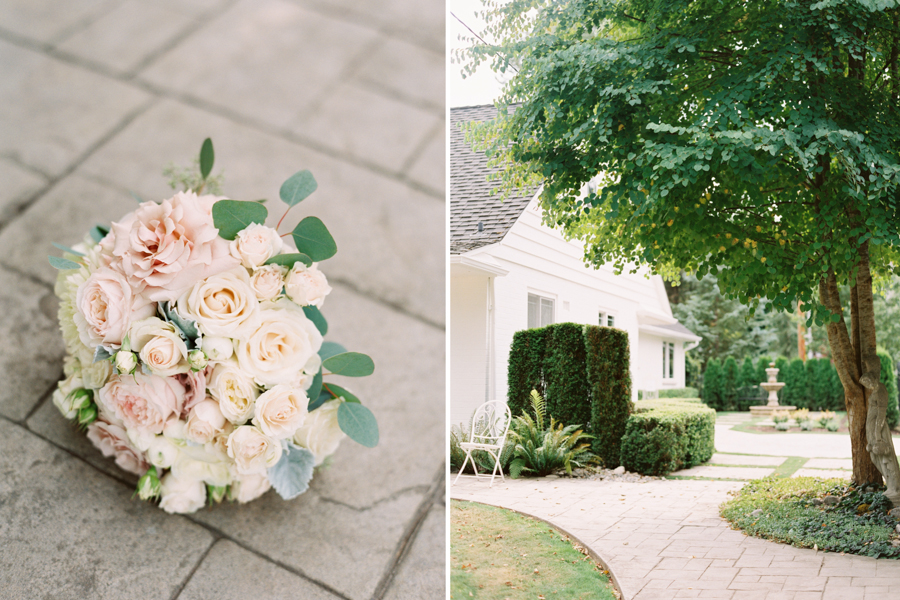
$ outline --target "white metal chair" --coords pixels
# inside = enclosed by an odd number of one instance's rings
[[[486,452],[494,459],[495,463],[491,478],[491,488],[497,472],[501,475],[501,479],[505,480],[500,463],[500,458],[512,418],[510,410],[505,401],[489,401],[481,405],[476,411],[472,420],[469,442],[460,442],[460,447],[466,451],[466,457],[453,484],[455,484],[464,471],[467,462],[471,461],[476,478],[480,478],[472,452],[476,450],[481,450]]]

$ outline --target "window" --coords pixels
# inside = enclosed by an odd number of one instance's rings
[[[663,342],[662,346],[663,352],[663,373],[662,375],[664,379],[674,379],[674,366],[675,348],[674,343],[668,342]]]
[[[528,294],[528,328],[536,328],[548,325],[554,323],[554,300],[533,294]]]
[[[598,318],[598,325],[603,326],[614,327],[615,319],[614,315],[608,313],[604,311],[600,311]]]
[[[608,315],[607,318],[607,326],[611,327],[615,327],[614,326],[615,317],[612,315]]]

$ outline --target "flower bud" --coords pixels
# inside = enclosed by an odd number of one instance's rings
[[[79,425],[86,427],[95,421],[98,416],[98,410],[96,404],[91,404],[86,407],[79,410],[77,418]]]
[[[232,340],[224,337],[206,336],[202,340],[201,348],[208,358],[215,361],[225,361],[233,355],[234,347]]]
[[[151,466],[143,476],[139,479],[136,492],[140,499],[145,500],[149,500],[158,497],[161,492],[161,487],[159,478],[155,467]]]
[[[70,404],[72,410],[80,410],[89,407],[93,402],[93,395],[91,391],[83,388],[79,388],[70,393],[67,399]]]
[[[214,503],[220,503],[225,497],[228,491],[228,486],[214,486],[207,484],[207,499],[210,504]]]
[[[188,363],[192,370],[196,372],[205,369],[208,364],[208,358],[202,349],[196,349],[188,352]]]
[[[132,374],[135,370],[138,363],[137,358],[134,352],[126,351],[118,351],[115,356],[115,364],[116,368],[120,374]]]

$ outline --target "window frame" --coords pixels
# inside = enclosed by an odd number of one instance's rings
[[[527,296],[527,305],[528,309],[527,318],[527,329],[544,327],[556,322],[556,308],[557,298],[550,296],[544,295],[539,292],[533,291],[528,291]],[[531,309],[533,297],[537,300],[537,318],[539,323],[536,325],[532,325],[532,316]],[[543,311],[545,302],[549,304],[550,315],[549,316],[549,322],[544,322],[544,313]]]

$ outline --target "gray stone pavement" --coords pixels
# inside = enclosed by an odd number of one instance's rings
[[[399,599],[443,598],[445,593],[444,408],[444,15],[442,3],[347,0],[5,0],[0,7],[0,320],[0,599],[61,598],[225,598]],[[371,450],[345,440],[329,468],[317,474],[309,492],[287,503],[271,492],[247,506],[222,505],[187,516],[173,516],[131,498],[135,479],[107,461],[57,413],[48,397],[61,373],[62,346],[52,289],[55,273],[46,262],[53,242],[76,244],[91,225],[120,217],[135,206],[130,191],[148,200],[172,195],[160,171],[167,164],[188,165],[205,137],[212,137],[228,195],[241,199],[270,198],[271,226],[280,218],[279,185],[294,171],[311,169],[319,184],[318,192],[291,211],[286,227],[311,214],[321,217],[334,235],[340,252],[322,267],[334,289],[324,308],[332,339],[374,357],[376,374],[351,385],[379,419],[381,443]]]

